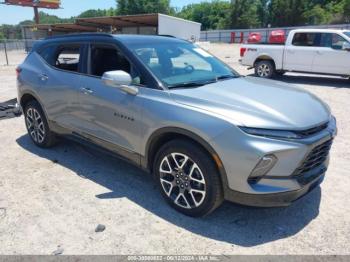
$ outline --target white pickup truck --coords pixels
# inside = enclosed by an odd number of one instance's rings
[[[240,53],[241,57],[240,62],[243,65],[255,69],[255,74],[260,77],[270,78],[277,74],[283,74],[286,72],[301,72],[317,74],[340,75],[338,76],[350,77],[350,31],[330,29],[298,29],[290,32],[286,41],[285,45],[265,44],[244,44],[241,48]]]

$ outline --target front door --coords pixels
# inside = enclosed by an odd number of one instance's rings
[[[126,152],[117,152],[120,153],[133,154],[138,151],[140,133],[141,109],[141,99],[136,95],[131,95],[124,92],[118,88],[105,85],[101,79],[102,75],[108,71],[121,70],[130,74],[133,78],[135,85],[140,84],[140,78],[135,71],[131,64],[119,50],[116,46],[103,44],[92,44],[89,49],[90,65],[88,69],[88,74],[81,77],[81,91],[79,96],[79,100],[81,111],[81,119],[83,123],[81,130],[84,134],[106,147],[113,145],[118,146],[115,148]]]
[[[334,74],[345,75],[350,75],[350,52],[346,50],[343,50],[343,45],[348,41],[340,35],[335,33],[322,33],[322,35],[320,47],[316,47],[316,55],[313,62],[313,66],[312,71],[316,73]]]

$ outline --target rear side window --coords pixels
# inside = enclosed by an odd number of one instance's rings
[[[81,49],[81,45],[77,44],[69,45],[54,45],[48,46],[38,52],[44,60],[50,65],[59,69],[69,71],[75,72],[79,72],[79,68]]]
[[[52,45],[47,47],[46,47],[40,51],[39,52],[39,53],[44,60],[49,64],[52,66],[56,65],[55,64],[55,55],[57,47],[57,45]]]
[[[320,33],[296,33],[293,38],[292,44],[295,46],[306,46],[310,47],[315,46],[319,46],[321,35]]]

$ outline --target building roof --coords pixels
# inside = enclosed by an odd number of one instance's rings
[[[83,18],[77,18],[76,20],[76,24],[83,25],[88,25],[98,27],[108,26],[112,26],[118,28],[126,27],[147,26],[158,26],[158,14],[142,14],[138,15],[133,15],[113,16],[105,17]]]
[[[72,23],[62,23],[60,24],[45,24],[29,25],[23,26],[25,27],[34,28],[40,30],[47,30],[63,32],[95,32],[97,31],[96,27],[89,26],[85,26]]]

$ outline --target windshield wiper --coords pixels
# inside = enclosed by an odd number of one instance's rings
[[[195,87],[198,87],[203,86],[207,84],[214,83],[216,82],[215,78],[214,80],[203,81],[199,82],[186,82],[170,85],[168,85],[168,87],[169,89],[178,88]]]
[[[224,75],[216,77],[217,81],[222,80],[230,79],[239,77],[240,76],[230,75]]]
[[[185,82],[171,85],[167,85],[169,89],[178,88],[195,87],[198,87],[213,83],[215,83],[221,80],[236,78],[240,76],[232,75],[223,75],[215,78],[203,81],[193,82]]]

